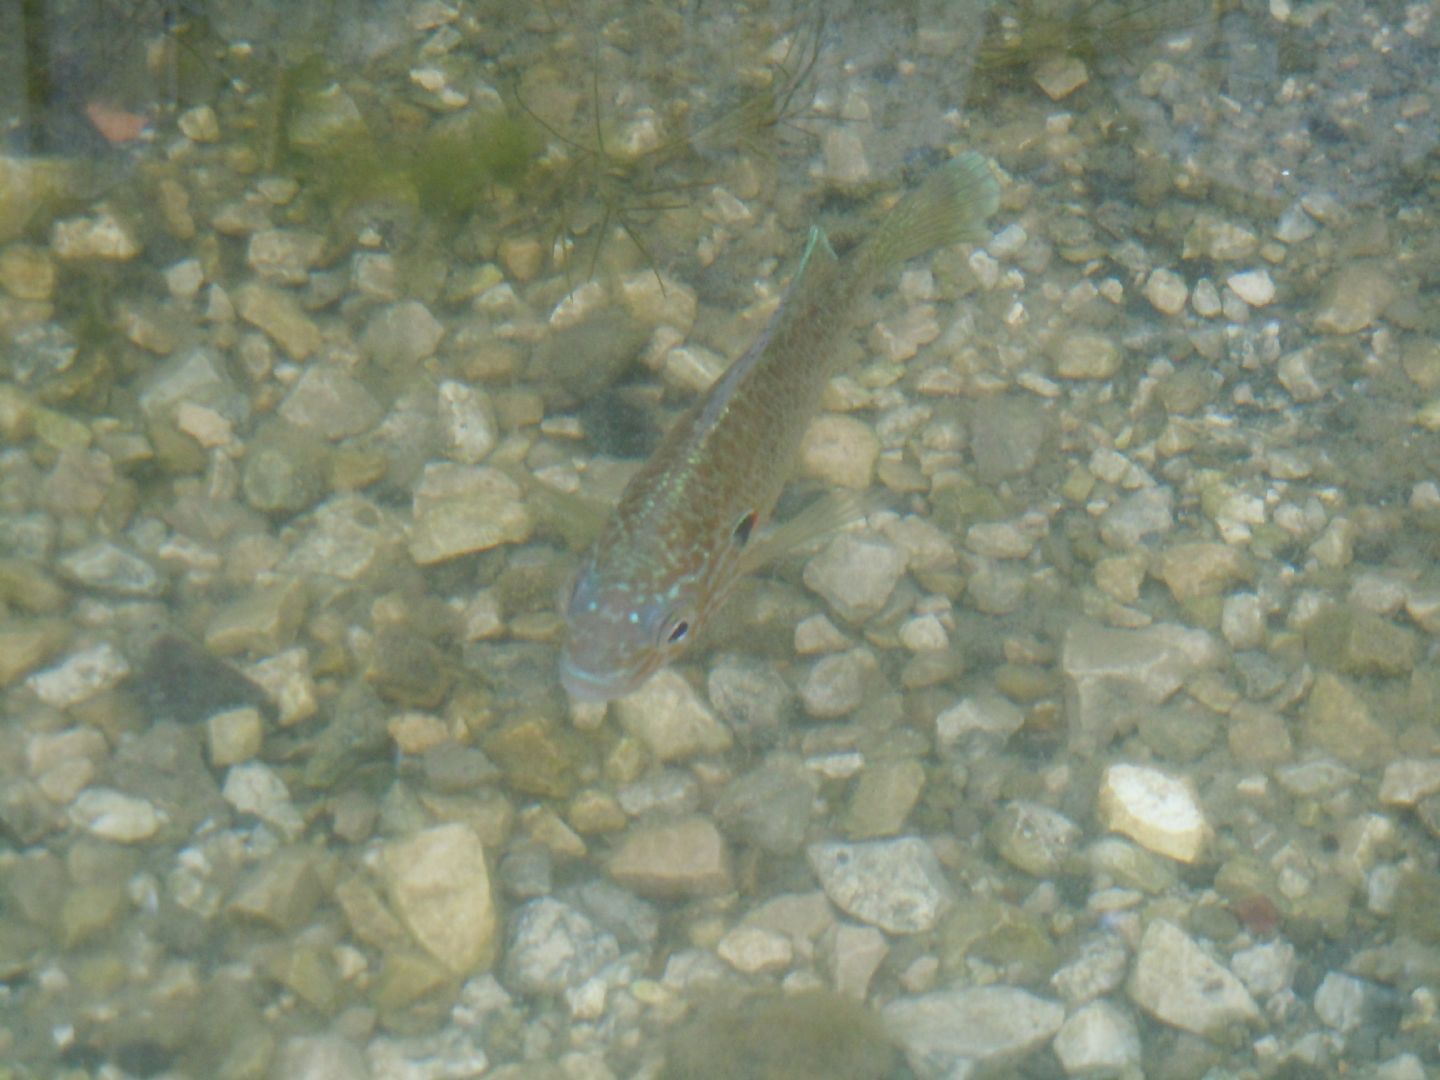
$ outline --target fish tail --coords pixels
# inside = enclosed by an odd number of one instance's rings
[[[989,238],[984,223],[999,207],[999,188],[985,156],[971,150],[960,155],[931,174],[922,185],[892,209],[858,254],[870,274],[881,275],[894,266],[925,253],[962,241],[976,241]]]

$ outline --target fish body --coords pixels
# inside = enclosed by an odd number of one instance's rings
[[[631,692],[683,649],[740,578],[761,563],[768,545],[757,543],[787,480],[802,439],[835,367],[836,342],[849,328],[857,302],[881,276],[901,262],[947,244],[975,238],[998,202],[998,189],[983,156],[969,152],[943,167],[891,211],[873,233],[843,260],[836,257],[822,229],[812,228],[801,260],[782,303],[759,338],[672,427],[645,466],[632,479],[581,568],[565,609],[568,637],[561,659],[561,682],[576,700],[602,701]]]

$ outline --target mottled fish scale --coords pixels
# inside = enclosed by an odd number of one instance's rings
[[[743,554],[752,533],[765,525],[785,483],[806,429],[837,366],[837,341],[850,327],[858,299],[898,263],[950,243],[975,238],[998,202],[998,189],[983,156],[967,153],[944,167],[893,209],[872,235],[844,260],[837,259],[822,231],[815,227],[786,295],[766,331],[675,424],[645,466],[632,479],[581,572],[566,612],[570,635],[562,662],[562,679],[575,697],[601,699],[628,692],[678,651],[747,567]]]

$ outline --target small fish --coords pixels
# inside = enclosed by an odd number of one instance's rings
[[[893,208],[873,233],[842,261],[819,227],[811,227],[806,248],[781,305],[760,337],[673,426],[644,467],[634,476],[583,564],[566,606],[568,638],[561,657],[561,682],[575,700],[600,702],[630,693],[683,650],[740,578],[788,547],[857,514],[834,502],[762,536],[835,364],[836,342],[849,327],[858,300],[880,277],[904,261],[958,241],[985,239],[983,223],[998,207],[998,187],[983,156],[972,151],[943,166]]]

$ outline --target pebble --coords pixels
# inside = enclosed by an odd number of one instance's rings
[[[207,105],[200,105],[187,110],[180,115],[176,122],[181,133],[193,141],[201,143],[214,143],[220,140],[220,130],[218,118],[213,108]]]
[[[1328,334],[1352,334],[1373,325],[1384,310],[1397,297],[1397,288],[1390,273],[1378,261],[1364,260],[1347,264],[1332,277],[1319,306],[1314,313],[1313,322],[1316,329]]]
[[[861,840],[893,836],[899,833],[919,799],[925,785],[926,775],[922,764],[912,758],[872,761],[860,774],[840,819],[841,828],[850,839]]]
[[[111,542],[100,540],[66,554],[56,561],[63,576],[80,585],[100,591],[126,597],[154,598],[165,594],[166,582],[151,564],[137,555]]]
[[[448,455],[452,460],[464,465],[476,465],[488,455],[498,443],[499,433],[494,408],[489,396],[485,391],[454,380],[445,380],[438,387],[439,417]]]
[[[976,735],[982,735],[1001,744],[1021,729],[1025,719],[1024,712],[1012,702],[996,694],[983,694],[964,699],[942,712],[936,719],[936,737],[942,749],[948,749]]]
[[[713,383],[723,375],[727,367],[726,359],[714,351],[695,345],[682,345],[669,349],[665,354],[663,376],[666,383],[681,391],[692,394],[701,394],[708,390]]]
[[[1188,782],[1147,766],[1118,764],[1110,766],[1104,773],[1097,800],[1099,817],[1106,828],[1128,836],[1147,849],[1185,863],[1193,863],[1206,851],[1214,834]]]
[[[504,964],[507,986],[531,994],[554,995],[578,987],[620,957],[620,945],[614,935],[598,926],[581,910],[550,897],[540,897],[525,904],[513,915]]]
[[[1101,1000],[1090,1002],[1068,1016],[1054,1039],[1053,1049],[1067,1075],[1075,1076],[1117,1074],[1139,1070],[1142,1050],[1137,1024],[1130,1013],[1113,1002]]]
[[[403,531],[390,512],[363,496],[346,494],[334,497],[317,507],[300,526],[300,538],[277,567],[280,572],[300,576],[319,575],[353,581],[368,573],[384,560],[391,557],[404,536]]]
[[[883,608],[906,569],[906,558],[903,552],[887,540],[844,533],[834,539],[819,553],[807,562],[803,572],[803,579],[806,586],[824,598],[837,615],[854,625],[863,622]]]
[[[149,800],[109,788],[91,787],[80,793],[69,809],[70,819],[76,826],[99,838],[120,843],[138,843],[149,839],[157,833],[166,818]]]
[[[1248,228],[1207,214],[1201,214],[1187,230],[1183,243],[1182,257],[1186,259],[1203,258],[1221,262],[1237,262],[1251,257],[1258,249],[1259,241],[1255,233]]]
[[[1060,101],[1085,85],[1090,80],[1085,63],[1079,58],[1062,52],[1049,55],[1036,65],[1033,76],[1037,86],[1053,101]]]
[[[361,348],[369,358],[383,367],[404,371],[409,370],[434,355],[445,333],[444,325],[437,320],[423,303],[410,299],[386,306],[371,317],[360,337]]]
[[[968,550],[985,557],[1000,559],[1024,559],[1033,551],[1038,539],[1034,530],[1021,523],[1001,521],[976,523],[966,530],[965,545]]]
[[[327,440],[339,440],[369,431],[380,419],[382,411],[375,399],[363,385],[339,367],[317,363],[306,368],[279,406],[278,413],[295,427],[312,432]]]
[[[265,229],[252,234],[247,246],[247,264],[260,278],[283,285],[305,285],[309,279],[311,269],[318,263],[325,248],[325,239],[321,234],[303,230],[281,229]]]
[[[693,325],[698,309],[698,298],[694,289],[668,275],[650,270],[644,270],[633,274],[621,282],[621,300],[634,321],[648,327],[665,326],[673,328],[683,335],[688,335]]]
[[[1231,582],[1246,577],[1250,572],[1249,560],[1240,548],[1220,543],[1203,541],[1178,544],[1168,547],[1160,559],[1159,575],[1169,588],[1176,601],[1183,604],[1204,596],[1213,596],[1223,592]]]
[[[246,762],[258,754],[263,744],[264,718],[258,710],[252,707],[243,707],[215,714],[206,720],[206,731],[209,759],[213,767],[221,769]]]
[[[828,129],[822,138],[823,178],[829,185],[842,189],[862,188],[869,183],[872,177],[872,170],[859,134],[850,128],[841,126]]]
[[[716,819],[731,837],[770,853],[786,855],[800,851],[809,829],[819,785],[815,777],[799,758],[788,754],[774,754],[757,767],[733,779],[719,794],[714,809]]]
[[[293,933],[309,920],[324,893],[317,871],[318,853],[302,845],[278,849],[264,858],[241,883],[227,906],[230,912],[245,919],[262,922],[277,930]]]
[[[876,322],[870,333],[868,342],[873,353],[878,357],[892,364],[901,364],[915,356],[922,347],[936,340],[941,335],[934,305],[920,304],[908,309],[900,316]]]
[[[733,886],[729,852],[719,831],[709,819],[699,816],[688,816],[669,820],[649,820],[638,822],[622,838],[608,866],[609,875],[616,883],[646,897],[662,899],[713,895],[729,891]]]
[[[1163,314],[1174,315],[1183,310],[1189,294],[1185,281],[1179,274],[1164,268],[1155,268],[1149,275],[1143,288],[1143,294],[1155,309]]]
[[[142,245],[134,230],[114,214],[103,210],[93,216],[67,219],[55,222],[51,232],[50,250],[55,257],[67,261],[94,259],[113,261],[126,261],[134,258],[142,251]]]
[[[488,967],[496,955],[498,918],[483,846],[477,833],[467,824],[451,823],[429,827],[385,846],[381,863],[385,883],[397,915],[421,947],[452,972],[463,977]]]
[[[1326,395],[1326,389],[1317,376],[1315,368],[1316,356],[1312,348],[1308,346],[1282,355],[1277,365],[1277,379],[1294,401],[1304,403],[1318,401]]]
[[[1440,758],[1404,758],[1387,764],[1380,784],[1378,796],[1382,805],[1406,807],[1413,807],[1421,800],[1440,791]]]
[[[1316,1017],[1329,1027],[1343,1033],[1349,1033],[1357,1030],[1365,1019],[1369,999],[1374,995],[1374,986],[1364,980],[1333,970],[1328,972],[1315,992],[1313,1003]]]
[[[1195,672],[1218,665],[1220,657],[1216,642],[1207,632],[1171,624],[1158,624],[1142,629],[1116,629],[1076,623],[1067,630],[1061,652],[1061,667],[1078,709],[1073,720],[1079,730],[1099,736],[1110,732],[1117,715],[1141,705],[1152,707],[1163,703]]]
[[[1200,278],[1196,283],[1191,296],[1191,304],[1196,314],[1204,318],[1212,318],[1220,314],[1223,309],[1222,299],[1218,290],[1212,281],[1208,278]]]
[[[635,692],[615,701],[612,707],[622,727],[641,741],[659,762],[686,760],[697,755],[723,752],[731,746],[733,737],[685,679],[674,669],[664,669],[657,673]]]
[[[1092,332],[1080,331],[1065,334],[1057,339],[1051,349],[1055,377],[1074,380],[1110,378],[1120,369],[1122,356],[1119,346],[1108,336]]]
[[[1122,986],[1129,968],[1130,956],[1124,940],[1115,932],[1103,931],[1081,939],[1073,958],[1055,971],[1049,982],[1061,997],[1073,1007],[1111,994]]]
[[[799,688],[800,698],[807,715],[816,719],[834,719],[850,713],[863,702],[868,683],[879,669],[874,656],[868,649],[861,648],[823,656],[809,668]]]
[[[1256,593],[1237,593],[1224,597],[1221,613],[1221,634],[1232,648],[1238,650],[1262,648],[1267,638],[1266,618],[1264,606]]]
[[[272,1075],[284,1077],[288,1080],[372,1080],[372,1074],[361,1051],[348,1039],[335,1033],[311,1036],[292,1036],[282,1044],[276,1057]]]
[[[1141,546],[1148,538],[1167,533],[1174,528],[1173,495],[1169,488],[1146,487],[1116,502],[1102,514],[1099,525],[1099,533],[1102,540],[1109,547],[1124,551],[1132,550]]]
[[[998,854],[1013,866],[1034,877],[1045,879],[1054,877],[1061,873],[1082,835],[1080,828],[1066,816],[1053,808],[1028,800],[1014,800],[1005,804],[993,818],[987,830],[987,837]]]
[[[1266,306],[1273,301],[1276,294],[1275,285],[1268,271],[1261,269],[1233,273],[1226,278],[1226,285],[1250,307],[1257,308]]]
[[[825,414],[815,419],[806,430],[800,449],[800,473],[804,476],[819,480],[829,486],[865,490],[872,484],[877,460],[881,449],[879,440],[869,425],[854,417],[838,414]]]
[[[1002,1066],[1043,1046],[1059,1032],[1066,1014],[1062,1005],[1014,986],[996,985],[943,990],[911,997],[898,997],[882,1010],[887,1031],[898,1041],[921,1076],[963,1077],[972,1075],[976,1065]]]
[[[1389,730],[1375,718],[1366,702],[1350,682],[1330,672],[1323,672],[1316,677],[1303,711],[1306,737],[1309,741],[1344,764],[1360,769],[1380,768],[1395,758],[1394,738]]]
[[[933,929],[954,903],[952,891],[931,845],[911,836],[888,840],[814,844],[807,848],[807,858],[829,900],[850,916],[893,934],[923,933]]]
[[[31,675],[26,681],[26,686],[45,704],[58,709],[69,708],[116,686],[131,673],[130,665],[121,653],[109,643],[99,643],[71,654],[57,665]]]
[[[318,327],[303,311],[294,297],[273,287],[256,283],[248,283],[235,290],[234,297],[235,308],[240,317],[266,334],[294,361],[301,362],[319,349],[322,339]]]
[[[1242,982],[1172,922],[1156,918],[1148,924],[1141,939],[1128,988],[1130,1000],[1163,1023],[1206,1038],[1222,1037],[1227,1028],[1238,1023],[1258,1023],[1262,1015]]]
[[[1318,226],[1313,218],[1298,204],[1293,204],[1281,213],[1273,233],[1276,238],[1287,244],[1298,244],[1313,237],[1318,230]]]
[[[422,566],[506,544],[524,543],[534,524],[518,484],[506,473],[496,468],[439,462],[427,464],[413,495],[413,522],[408,547],[415,562]]]
[[[743,974],[752,975],[782,971],[789,967],[795,953],[790,938],[785,934],[759,927],[741,925],[727,932],[716,945],[716,954],[733,968]]]
[[[305,823],[294,803],[284,780],[269,766],[261,762],[249,762],[233,766],[227,773],[221,795],[238,813],[253,815],[274,828],[289,840],[296,840],[304,833]]]
[[[707,676],[706,690],[710,703],[723,722],[744,746],[767,743],[777,738],[790,711],[795,695],[789,684],[775,669],[774,665],[758,658],[731,655],[723,657],[712,666]]]
[[[1230,967],[1252,995],[1263,1000],[1290,988],[1298,968],[1296,948],[1291,943],[1281,940],[1261,943],[1237,952],[1231,958]]]
[[[0,250],[0,288],[19,300],[48,301],[54,295],[58,274],[54,259],[44,249],[24,244],[13,244]]]
[[[213,653],[226,656],[247,651],[254,655],[271,655],[291,646],[306,612],[307,596],[304,582],[291,578],[278,580],[272,584],[254,587],[220,609],[213,615],[205,629],[205,645]]]

